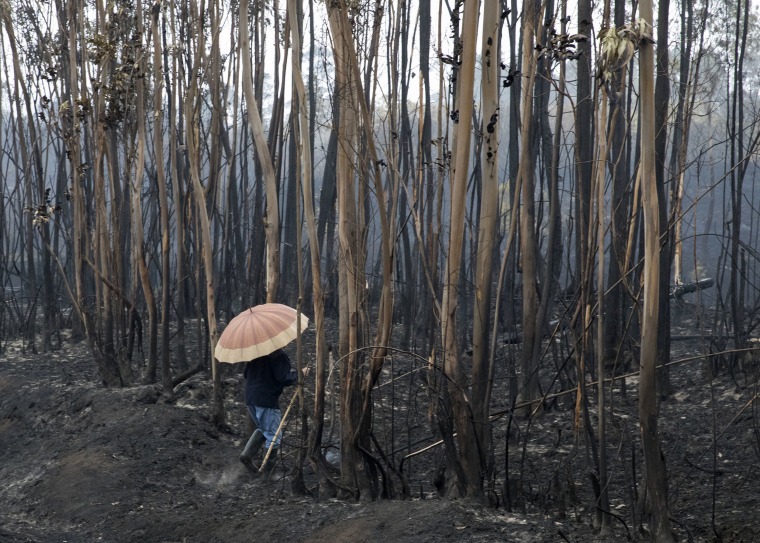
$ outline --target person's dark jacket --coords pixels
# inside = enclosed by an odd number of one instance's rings
[[[246,381],[245,398],[247,405],[270,408],[278,408],[278,399],[285,387],[295,384],[297,380],[296,371],[291,368],[290,359],[284,351],[280,349],[268,355],[253,360],[245,364],[244,374]]]

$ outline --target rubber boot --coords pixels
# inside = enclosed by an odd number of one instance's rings
[[[264,434],[260,429],[256,429],[251,436],[246,445],[243,452],[240,454],[239,459],[242,463],[249,467],[255,467],[253,461],[259,451],[266,440]]]
[[[277,461],[277,456],[279,453],[279,447],[273,447],[267,461],[263,466],[259,465],[258,471],[260,476],[268,479],[272,472]]]

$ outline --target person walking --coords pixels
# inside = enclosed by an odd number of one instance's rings
[[[280,348],[269,354],[247,362],[244,367],[245,387],[245,400],[249,414],[256,427],[239,458],[243,464],[257,471],[261,466],[256,463],[256,456],[264,445],[268,448],[272,445],[272,455],[280,451],[282,435],[277,433],[282,417],[279,405],[279,399],[285,387],[290,386],[297,383],[297,372],[292,367],[288,355]],[[265,470],[269,471],[274,462],[268,461]],[[307,374],[307,367],[302,372]]]

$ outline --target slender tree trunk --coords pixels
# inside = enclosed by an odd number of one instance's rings
[[[680,20],[681,25],[678,94],[678,102],[676,108],[676,115],[673,127],[673,139],[671,152],[669,177],[671,189],[671,215],[673,254],[673,276],[675,285],[681,285],[683,281],[682,265],[683,261],[682,226],[682,208],[684,181],[684,173],[688,143],[687,119],[685,118],[688,96],[692,42],[693,16],[693,3],[687,2],[681,5]]]
[[[132,224],[134,261],[139,277],[147,307],[149,319],[149,357],[144,382],[151,383],[155,381],[155,373],[157,365],[157,337],[158,325],[156,305],[145,256],[144,245],[143,217],[141,201],[144,182],[143,178],[145,161],[145,149],[147,138],[145,122],[143,77],[136,80],[136,114],[137,128],[136,139],[137,153],[135,161],[135,171],[132,183],[132,201],[133,219]],[[141,6],[142,0],[137,0],[136,17],[138,24],[137,34],[142,41],[142,13]],[[141,41],[137,52],[142,52]]]
[[[413,134],[409,111],[409,54],[408,47],[411,28],[410,19],[411,7],[409,2],[403,1],[403,9],[397,9],[392,31],[392,40],[389,58],[389,81],[391,89],[391,130],[398,131],[399,123],[402,134]],[[401,257],[398,262],[397,274],[402,298],[406,303],[396,307],[403,313],[400,319],[404,324],[400,345],[408,346],[415,327],[414,323],[418,300],[413,250],[410,241],[410,230],[402,225],[399,234],[400,252]],[[412,179],[413,193],[417,192],[417,178],[414,162],[414,142],[411,138],[392,138],[390,144],[389,161],[400,166],[388,170],[389,184],[397,188],[400,184],[397,173],[400,169],[402,183]],[[416,204],[407,197],[402,197],[398,203],[398,214],[395,220],[401,225],[408,224],[406,220],[410,213],[417,215],[412,208]],[[400,120],[395,119],[400,104]],[[396,62],[401,62],[401,70],[396,69]],[[404,189],[409,192],[405,184]]]
[[[594,179],[592,185],[596,190],[596,228],[597,236],[596,247],[598,256],[596,285],[597,299],[596,348],[597,398],[597,422],[598,454],[597,479],[595,487],[596,501],[595,506],[595,523],[602,535],[608,535],[610,528],[610,505],[608,485],[607,458],[607,414],[605,382],[605,364],[607,357],[605,350],[604,332],[605,318],[603,309],[605,305],[605,240],[607,231],[606,222],[605,188],[608,154],[608,94],[603,91],[600,96],[601,103],[598,114],[597,127],[596,160],[594,166]],[[604,0],[603,27],[610,27],[610,0]]]
[[[214,353],[218,339],[213,278],[213,261],[210,224],[206,206],[205,195],[201,180],[199,129],[201,99],[195,92],[200,87],[199,76],[201,55],[204,49],[203,28],[196,27],[198,43],[184,105],[186,128],[185,137],[189,167],[200,227],[197,234],[202,244],[202,258],[204,270],[208,335],[210,349],[213,390],[213,421],[220,426],[224,424],[225,416],[220,377]],[[202,19],[199,15],[204,12],[205,2],[202,0],[199,12],[192,16],[198,25]]]
[[[660,209],[660,241],[661,245],[660,260],[660,297],[658,347],[658,387],[662,395],[669,395],[671,387],[669,375],[670,347],[670,300],[668,296],[673,258],[671,229],[668,223],[668,192],[666,186],[665,166],[667,147],[667,133],[670,98],[669,45],[668,41],[669,9],[670,2],[658,2],[658,17],[656,59],[655,102],[655,162],[658,197]]]
[[[537,321],[542,330],[548,326],[548,315],[559,286],[560,269],[563,251],[562,238],[562,201],[560,195],[560,161],[563,117],[564,113],[566,86],[566,62],[562,59],[559,64],[559,77],[557,83],[557,105],[549,171],[548,189],[549,207],[548,236],[546,250],[546,266],[542,279],[542,290]],[[561,0],[561,25],[560,34],[564,36],[567,32],[567,0]],[[535,340],[533,348],[534,358],[534,365],[538,363],[542,342],[542,334],[537,334]],[[550,72],[546,69],[545,77],[549,78]],[[545,122],[548,126],[548,117]]]
[[[561,60],[559,65],[560,79],[557,83],[558,88],[554,140],[549,122],[550,108],[549,103],[552,78],[552,59],[541,58],[537,64],[536,90],[534,100],[534,115],[537,120],[538,130],[533,140],[541,146],[548,188],[547,190],[549,203],[548,237],[546,247],[545,267],[542,274],[537,269],[537,280],[540,274],[539,302],[536,317],[537,330],[532,347],[532,367],[537,367],[540,362],[543,349],[543,334],[548,325],[548,317],[554,293],[558,284],[558,273],[562,253],[559,191],[559,159],[562,125],[562,116],[564,111],[565,61]],[[545,20],[551,20],[555,13],[554,0],[545,3]],[[566,35],[566,18],[562,15],[560,35]],[[539,39],[543,44],[547,40],[546,36],[549,29],[545,26]],[[542,224],[540,217],[535,223]],[[566,9],[563,2],[562,9]]]
[[[334,489],[329,476],[329,468],[322,452],[322,444],[325,409],[325,388],[327,353],[324,316],[324,296],[322,287],[320,247],[314,210],[314,204],[310,131],[310,118],[307,109],[307,98],[301,71],[300,56],[300,32],[293,40],[293,73],[294,87],[298,98],[299,152],[303,159],[301,170],[303,181],[301,186],[311,261],[312,292],[315,328],[315,356],[316,360],[315,375],[314,406],[311,431],[309,435],[307,451],[316,470],[320,475],[320,495],[330,495]],[[288,0],[288,6],[292,26],[295,0]]]
[[[82,188],[82,174],[80,136],[73,123],[73,113],[69,110],[64,117],[64,125],[68,130],[68,137],[64,137],[64,144],[68,151],[67,155],[71,164],[72,175],[71,204],[71,214],[73,218],[73,232],[72,230],[75,293],[76,299],[72,301],[74,307],[78,308],[74,329],[74,338],[78,337],[77,331],[83,334],[87,335],[87,325],[83,305],[84,294],[83,275],[83,249],[85,238],[83,193]],[[68,84],[69,92],[68,97],[69,103],[73,103],[79,95],[79,90],[76,58],[77,46],[77,2],[71,1],[65,3],[66,17],[66,25],[68,41],[67,47],[68,71],[65,78]]]
[[[500,131],[499,112],[501,24],[501,3],[497,0],[484,0],[484,29],[481,46],[482,57],[486,59],[482,67],[481,84],[482,110],[480,131],[483,135],[483,143],[481,151],[481,162],[483,166],[482,192],[477,254],[474,305],[472,375],[473,417],[482,466],[492,466],[492,439],[489,412],[492,387],[490,361],[488,334],[490,327],[493,275],[493,259],[497,236],[499,189],[499,137]],[[487,480],[491,481],[492,473],[487,473]]]
[[[294,149],[295,173],[294,177],[296,192],[294,200],[295,208],[296,245],[295,249],[297,266],[298,294],[298,306],[299,316],[302,307],[304,291],[302,262],[301,261],[301,231],[300,208],[301,189],[309,198],[304,198],[305,207],[310,208],[310,215],[307,209],[308,227],[313,227],[313,205],[311,199],[311,149],[308,138],[309,128],[305,89],[301,69],[302,62],[301,33],[303,14],[299,11],[295,0],[287,0],[287,20],[289,24],[292,50],[291,58],[293,85],[295,92],[292,120]],[[294,468],[291,486],[295,494],[305,495],[307,492],[303,477],[303,465],[310,450],[307,446],[309,433],[308,426],[308,415],[303,392],[303,382],[300,331],[300,324],[297,342],[297,369],[299,376],[298,394],[301,417],[301,444]],[[324,338],[317,337],[317,346],[323,349],[322,344]],[[321,313],[318,318],[324,318]]]
[[[660,303],[660,209],[656,184],[655,163],[656,158],[654,146],[655,139],[654,46],[651,36],[653,13],[651,0],[642,0],[640,4],[643,37],[640,47],[641,156],[640,171],[642,183],[642,200],[644,216],[645,253],[644,258],[644,296],[641,337],[646,339],[641,346],[639,386],[639,422],[646,469],[646,479],[652,516],[651,532],[656,542],[673,542],[669,515],[667,488],[667,473],[661,448],[657,421],[658,413],[656,387],[656,373]]]
[[[386,348],[390,345],[393,320],[393,273],[395,262],[393,244],[397,237],[395,229],[389,219],[398,215],[399,187],[400,181],[394,171],[390,177],[387,197],[380,166],[380,162],[373,128],[374,124],[367,95],[359,84],[356,95],[358,102],[364,141],[367,151],[366,167],[368,171],[365,175],[372,178],[377,208],[377,217],[380,223],[380,271],[382,279],[375,330],[374,345],[371,354],[369,369],[363,380],[361,391],[362,397],[362,409],[354,439],[358,444],[371,442],[373,404],[373,390],[378,381],[388,352]],[[370,60],[378,55],[379,31],[382,20],[383,12],[378,3],[373,24],[372,50],[370,50]],[[360,81],[356,50],[350,55],[350,63],[354,72],[354,81]],[[361,448],[365,461],[368,465],[377,463],[366,445]],[[384,478],[382,493],[383,497],[393,497],[393,490]],[[399,13],[408,13],[408,7],[404,5]],[[349,21],[343,17],[343,28],[347,28]],[[367,223],[365,218],[361,224]],[[395,158],[395,152],[390,155]]]
[[[456,108],[459,114],[459,121],[454,149],[451,188],[450,235],[448,250],[441,316],[441,330],[443,341],[444,373],[447,379],[447,394],[451,402],[453,425],[456,431],[456,450],[452,449],[454,440],[447,441],[447,453],[450,462],[455,462],[457,483],[450,491],[461,496],[482,497],[482,464],[467,391],[466,377],[460,361],[456,321],[457,304],[459,297],[459,291],[464,235],[465,198],[469,173],[469,166],[474,87],[474,72],[480,0],[464,3],[462,23],[462,42],[461,63],[457,73],[458,84]]]
[[[522,313],[523,345],[533,346],[538,332],[536,319],[538,307],[537,292],[537,271],[536,264],[537,248],[535,234],[535,158],[533,108],[533,101],[531,93],[523,97],[521,120],[521,141],[522,145],[518,173],[518,182],[521,187],[520,228],[522,275],[522,294],[523,302]],[[535,83],[537,65],[534,44],[536,28],[539,29],[540,2],[533,0],[524,4],[522,45],[523,53],[523,71],[526,77],[525,88],[527,92],[532,93]],[[533,362],[533,349],[525,348],[522,353],[520,387],[520,399],[524,402],[535,400],[538,396],[538,374]]]
[[[628,163],[629,159],[626,149],[626,131],[627,121],[625,103],[627,92],[625,81],[628,72],[627,66],[613,74],[612,88],[615,96],[610,99],[610,169],[612,177],[612,209],[610,254],[607,277],[607,288],[604,311],[607,318],[604,324],[605,344],[604,348],[606,353],[617,356],[622,338],[624,317],[623,304],[624,290],[620,281],[628,231],[628,223],[630,200],[628,185],[630,173]],[[625,24],[625,0],[615,0],[614,25],[619,27]]]
[[[591,197],[591,187],[594,121],[593,117],[592,68],[591,40],[579,43],[578,50],[580,54],[577,63],[577,101],[575,123],[576,180],[575,221],[576,244],[575,249],[575,280],[589,276],[584,271],[588,252]],[[593,17],[590,0],[580,0],[578,6],[579,33],[591,36]]]
[[[416,207],[416,227],[419,233],[418,245],[419,249],[417,259],[428,271],[426,275],[434,274],[437,267],[428,246],[433,236],[432,220],[434,205],[434,179],[432,129],[431,84],[430,75],[431,25],[431,0],[421,0],[419,4],[420,32],[420,83],[422,90],[420,124],[419,172],[420,176],[418,191],[419,196],[411,205]],[[418,286],[416,290],[422,290],[419,296],[420,302],[417,314],[427,318],[417,319],[416,330],[426,337],[432,336],[432,330],[438,325],[432,325],[433,304],[436,297],[435,282],[430,281],[425,287]],[[423,205],[417,204],[424,201]]]
[[[266,213],[264,219],[264,228],[266,233],[267,249],[266,255],[267,271],[267,302],[274,302],[279,282],[279,213],[275,171],[263,127],[252,85],[252,73],[248,18],[248,0],[242,0],[240,4],[240,34],[239,38],[243,65],[243,87],[247,104],[248,118],[259,159],[263,171],[266,191]]]
[[[176,286],[175,308],[177,321],[177,326],[175,344],[175,355],[178,367],[182,370],[187,369],[187,356],[185,346],[186,282],[185,275],[186,264],[185,257],[185,205],[186,201],[184,187],[185,172],[178,151],[178,143],[181,137],[182,130],[178,128],[177,118],[182,114],[182,109],[177,105],[183,102],[180,97],[181,89],[177,55],[171,55],[171,70],[165,73],[169,119],[169,159],[174,207],[175,244],[176,248],[175,282]],[[176,25],[175,4],[171,3],[167,8],[169,10],[172,39],[171,43],[177,43],[175,32]],[[164,46],[165,59],[167,53]],[[164,66],[169,67],[168,61]]]
[[[756,147],[756,143],[749,149],[745,149],[744,132],[744,64],[750,13],[748,0],[737,1],[735,22],[736,28],[736,37],[734,45],[735,66],[733,73],[733,86],[731,98],[730,128],[729,135],[730,141],[730,184],[731,194],[730,255],[731,261],[729,291],[731,314],[736,349],[745,348],[746,337],[744,311],[745,301],[741,293],[745,279],[741,273],[743,254],[744,250],[741,246],[741,237],[744,196],[744,180],[747,167],[747,157]]]
[[[161,289],[161,369],[163,394],[167,397],[173,397],[172,378],[170,364],[170,331],[169,327],[170,299],[170,230],[167,189],[164,168],[163,135],[163,69],[162,45],[159,30],[159,19],[160,9],[152,9],[152,23],[154,86],[153,116],[154,120],[154,148],[160,211],[161,233],[161,276],[162,280]]]
[[[361,369],[365,356],[359,349],[365,340],[363,336],[365,325],[361,304],[364,287],[364,269],[361,265],[363,248],[360,243],[359,222],[355,186],[358,137],[357,128],[357,84],[350,62],[352,34],[342,24],[344,5],[337,4],[330,7],[328,14],[332,38],[336,72],[335,99],[339,101],[340,108],[337,135],[336,183],[337,187],[339,254],[339,352],[341,360],[341,485],[352,491],[356,498],[371,499],[373,494],[370,474],[355,441],[355,432],[359,427],[359,418],[362,407],[360,391],[361,383]]]

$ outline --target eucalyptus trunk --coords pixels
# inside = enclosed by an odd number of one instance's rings
[[[538,332],[536,318],[538,311],[537,282],[537,249],[535,229],[535,165],[536,155],[534,142],[535,126],[533,115],[533,100],[531,94],[534,88],[536,77],[537,61],[534,43],[537,29],[539,28],[540,4],[539,0],[530,0],[524,4],[522,37],[523,67],[526,94],[523,98],[521,117],[521,149],[518,173],[518,183],[521,187],[520,226],[520,242],[522,273],[522,323],[523,345],[534,346]],[[539,394],[537,365],[535,365],[532,348],[524,348],[522,352],[520,382],[520,398],[524,403],[537,399]]]
[[[482,57],[486,59],[482,65],[481,84],[481,131],[483,139],[480,159],[483,167],[481,204],[480,211],[475,286],[473,330],[472,379],[473,416],[481,459],[481,465],[489,468],[485,478],[490,481],[493,474],[492,441],[490,418],[490,400],[493,386],[489,338],[492,310],[493,258],[497,244],[497,236],[499,192],[499,136],[500,132],[499,111],[500,69],[501,57],[500,52],[502,20],[500,16],[501,5],[498,0],[484,0],[484,28],[481,45]]]
[[[613,74],[612,87],[614,95],[610,100],[610,163],[609,167],[611,175],[612,197],[610,248],[607,277],[608,279],[604,310],[607,317],[604,327],[604,349],[610,356],[619,354],[622,340],[624,316],[624,291],[621,279],[623,271],[627,238],[629,229],[628,221],[630,204],[630,172],[626,141],[627,121],[626,100],[627,94],[626,79],[628,72],[628,65]],[[614,26],[619,27],[625,24],[625,0],[616,0],[614,10]]]
[[[645,246],[643,278],[644,297],[641,321],[641,337],[647,339],[641,343],[638,407],[640,430],[646,470],[646,481],[652,518],[651,532],[655,541],[666,543],[674,541],[670,523],[667,489],[667,474],[659,437],[656,383],[660,308],[660,207],[656,182],[655,126],[654,57],[654,45],[651,33],[653,17],[652,0],[643,0],[640,4],[640,9],[643,38],[640,45],[640,121],[641,156],[640,167]]]
[[[464,3],[462,22],[462,47],[457,77],[456,109],[458,113],[459,122],[456,131],[451,178],[450,232],[441,313],[441,332],[443,345],[444,373],[446,380],[446,393],[451,405],[450,419],[456,432],[456,440],[446,440],[448,462],[455,468],[456,484],[451,487],[450,494],[481,498],[483,489],[483,469],[473,415],[468,397],[467,376],[460,360],[458,338],[456,326],[464,237],[466,194],[470,169],[471,125],[473,113],[474,73],[480,0]]]
[[[666,188],[665,168],[668,134],[667,135],[670,95],[669,51],[668,34],[670,2],[660,1],[658,5],[658,17],[656,59],[655,102],[655,163],[660,219],[660,270],[659,281],[660,297],[658,345],[658,387],[663,395],[669,394],[671,388],[669,375],[670,347],[670,304],[669,291],[673,254],[673,246],[670,228],[668,222],[668,192]]]
[[[155,373],[157,365],[157,337],[158,325],[156,305],[145,256],[142,204],[142,191],[144,183],[145,151],[147,140],[147,135],[145,123],[144,92],[143,78],[139,78],[136,82],[136,117],[137,129],[135,143],[137,150],[134,174],[132,181],[132,205],[133,219],[132,223],[134,263],[144,295],[149,317],[149,354],[147,368],[144,378],[144,383],[151,383],[155,381]],[[140,38],[140,45],[138,49],[138,54],[142,52],[142,19],[141,0],[137,0],[136,6],[137,34]],[[139,61],[138,66],[142,65],[142,72],[145,70],[143,61]]]
[[[359,139],[358,128],[358,81],[351,64],[353,49],[351,29],[346,23],[345,4],[340,3],[330,6],[328,13],[335,63],[335,100],[339,101],[336,172],[339,251],[339,351],[341,362],[340,422],[341,426],[341,485],[359,498],[366,500],[375,498],[372,466],[366,464],[358,446],[366,447],[368,443],[358,443],[362,401],[361,392],[362,370],[366,357],[362,348],[366,339],[363,334],[366,329],[364,261],[364,248],[361,243],[360,216],[356,187],[358,175],[355,168],[360,159],[357,153]]]
[[[591,185],[593,158],[594,108],[592,86],[593,78],[591,40],[578,44],[579,57],[577,63],[577,100],[575,120],[575,174],[576,178],[575,203],[575,278],[588,277],[584,269],[587,264],[588,245],[591,238],[589,233],[591,198]],[[593,19],[591,0],[579,0],[578,7],[579,32],[591,37],[593,29],[592,23]]]
[[[153,44],[154,92],[153,110],[154,125],[153,132],[156,173],[159,198],[161,234],[161,366],[162,387],[164,396],[171,398],[173,394],[172,378],[170,363],[170,331],[169,327],[170,301],[170,279],[171,275],[170,260],[170,232],[168,199],[164,167],[163,136],[163,66],[162,45],[159,29],[159,18],[160,10],[153,9],[151,29]]]
[[[185,254],[185,221],[186,215],[185,211],[186,193],[184,182],[186,178],[184,164],[179,153],[178,146],[179,135],[182,131],[178,124],[178,119],[182,114],[183,109],[177,105],[182,103],[180,77],[177,55],[171,55],[171,69],[169,69],[169,62],[165,62],[166,69],[164,76],[166,84],[169,121],[169,157],[170,173],[174,206],[174,218],[176,261],[174,274],[176,289],[175,305],[176,317],[175,355],[178,367],[183,370],[187,368],[187,359],[185,335],[186,297],[187,283],[185,276],[186,263]],[[173,2],[168,7],[170,19],[171,43],[177,43],[175,34],[176,22],[176,6]],[[167,59],[167,49],[163,47],[164,59]],[[166,40],[165,31],[161,36]]]
[[[608,153],[609,146],[608,137],[608,108],[609,98],[607,92],[601,92],[597,123],[596,160],[594,164],[594,177],[592,185],[596,190],[596,239],[597,265],[596,292],[597,296],[596,351],[597,397],[597,422],[598,456],[596,475],[597,479],[594,485],[595,499],[595,524],[602,535],[608,534],[610,529],[610,507],[607,463],[607,413],[605,379],[605,364],[607,357],[604,332],[605,318],[603,309],[605,305],[605,241],[607,230],[605,194]],[[603,26],[608,28],[610,21],[610,0],[604,0]]]
[[[218,340],[215,298],[213,279],[214,268],[213,261],[210,223],[206,205],[206,197],[201,181],[200,140],[201,100],[196,90],[200,87],[201,56],[204,49],[204,28],[195,26],[198,41],[184,103],[185,137],[189,169],[196,206],[199,228],[197,239],[201,243],[202,259],[205,284],[206,312],[213,392],[212,403],[214,422],[219,426],[224,424],[225,416],[220,377],[217,361],[213,354]],[[203,18],[199,15],[204,12],[205,2],[201,1],[199,12],[192,15],[198,26]]]
[[[307,108],[307,97],[301,70],[300,56],[300,32],[293,41],[293,80],[298,102],[297,122],[300,137],[298,141],[299,153],[302,157],[301,170],[302,181],[301,185],[303,202],[305,222],[308,236],[312,284],[311,288],[315,330],[315,373],[314,406],[311,429],[308,440],[307,452],[319,476],[320,484],[319,495],[330,495],[335,489],[329,474],[329,467],[322,452],[322,444],[325,410],[325,389],[327,354],[327,345],[325,335],[324,298],[322,283],[320,248],[314,209],[311,142],[310,135],[310,117]],[[288,0],[288,8],[292,25],[295,0]]]
[[[267,248],[266,253],[266,298],[267,302],[274,302],[279,282],[279,211],[275,171],[259,111],[258,104],[253,91],[253,87],[248,17],[248,0],[242,0],[239,8],[240,18],[239,39],[243,65],[243,87],[247,105],[248,120],[256,148],[258,158],[262,167],[266,192],[266,212],[264,218],[264,229],[266,233]]]
[[[744,198],[744,184],[748,163],[747,157],[757,148],[758,138],[754,138],[751,148],[745,149],[744,86],[744,68],[750,13],[750,0],[741,0],[736,4],[734,55],[733,86],[731,96],[731,109],[729,117],[730,159],[730,204],[731,208],[730,235],[730,274],[729,293],[732,323],[736,350],[745,348],[747,336],[745,321],[745,301],[742,293],[745,277],[741,272],[743,265],[744,251],[741,238]],[[735,354],[732,359],[738,359]]]

